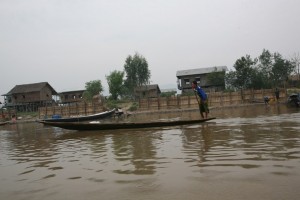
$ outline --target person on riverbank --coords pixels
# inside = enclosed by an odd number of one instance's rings
[[[265,105],[269,105],[270,98],[268,96],[264,96],[264,101]]]
[[[209,109],[208,106],[208,99],[207,95],[203,89],[199,86],[197,85],[197,81],[193,81],[192,84],[192,89],[194,90],[195,94],[199,96],[200,98],[200,102],[197,97],[198,104],[199,102],[200,113],[202,118],[208,118]],[[203,113],[205,113],[205,117],[204,115]]]

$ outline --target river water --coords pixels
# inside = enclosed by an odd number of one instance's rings
[[[263,105],[212,110],[211,115],[216,116],[216,120],[196,125],[191,125],[149,129],[106,131],[73,131],[44,126],[37,123],[20,123],[0,127],[0,199],[12,199],[16,200],[27,199],[33,200],[38,199],[50,200],[57,199],[83,200],[82,199],[121,200],[159,200],[180,200],[184,199],[225,200],[242,199],[299,200],[300,193],[300,110],[295,108],[288,108],[284,105],[272,105],[267,107]],[[200,118],[199,113],[195,111],[185,112],[132,116],[132,120],[151,120],[156,117],[161,119]]]

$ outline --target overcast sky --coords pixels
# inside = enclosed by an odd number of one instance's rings
[[[272,52],[278,52],[285,58],[289,59],[300,51],[300,0],[295,0],[0,0],[0,65],[1,69],[0,94],[5,94],[16,85],[43,82],[47,82],[58,92],[69,90],[85,89],[85,83],[92,80],[101,80],[106,94],[108,93],[107,82],[105,76],[116,70],[122,70],[127,56],[133,55],[137,52],[147,59],[151,73],[151,84],[159,84],[160,88],[176,87],[176,71],[180,70],[218,66],[226,66],[231,69],[237,59],[248,54],[252,57],[258,57],[264,48]],[[0,100],[3,103],[3,96]]]

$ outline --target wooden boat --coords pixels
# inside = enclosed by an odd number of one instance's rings
[[[5,122],[0,122],[0,126],[5,126],[3,125],[10,123],[7,121]]]
[[[80,116],[67,118],[58,118],[44,119],[41,121],[50,122],[55,122],[53,123],[62,122],[77,122],[88,121],[101,119],[113,116],[115,111],[115,109],[112,109],[112,110],[99,113],[91,115],[84,116]]]
[[[217,118],[206,118],[208,119],[187,120],[166,121],[144,122],[134,122],[112,123],[88,123],[66,122],[68,123],[62,122],[57,122],[41,121],[39,122],[45,124],[43,125],[48,125],[56,127],[58,127],[71,130],[105,130],[126,129],[131,129],[146,128],[159,127],[174,126],[201,123],[212,120]]]

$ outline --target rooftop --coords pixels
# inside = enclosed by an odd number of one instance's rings
[[[214,66],[216,67],[200,68],[184,70],[181,70],[176,72],[176,76],[179,77],[190,75],[199,74],[205,74],[210,73],[215,71],[215,70],[219,72],[224,70],[226,71],[228,70],[226,66]]]
[[[51,89],[53,93],[53,94],[57,94],[57,93],[51,86],[48,82],[42,82],[38,83],[33,83],[29,84],[17,85],[6,94],[2,95],[3,96],[15,94],[21,93],[38,92],[42,90],[45,86],[49,86]]]

